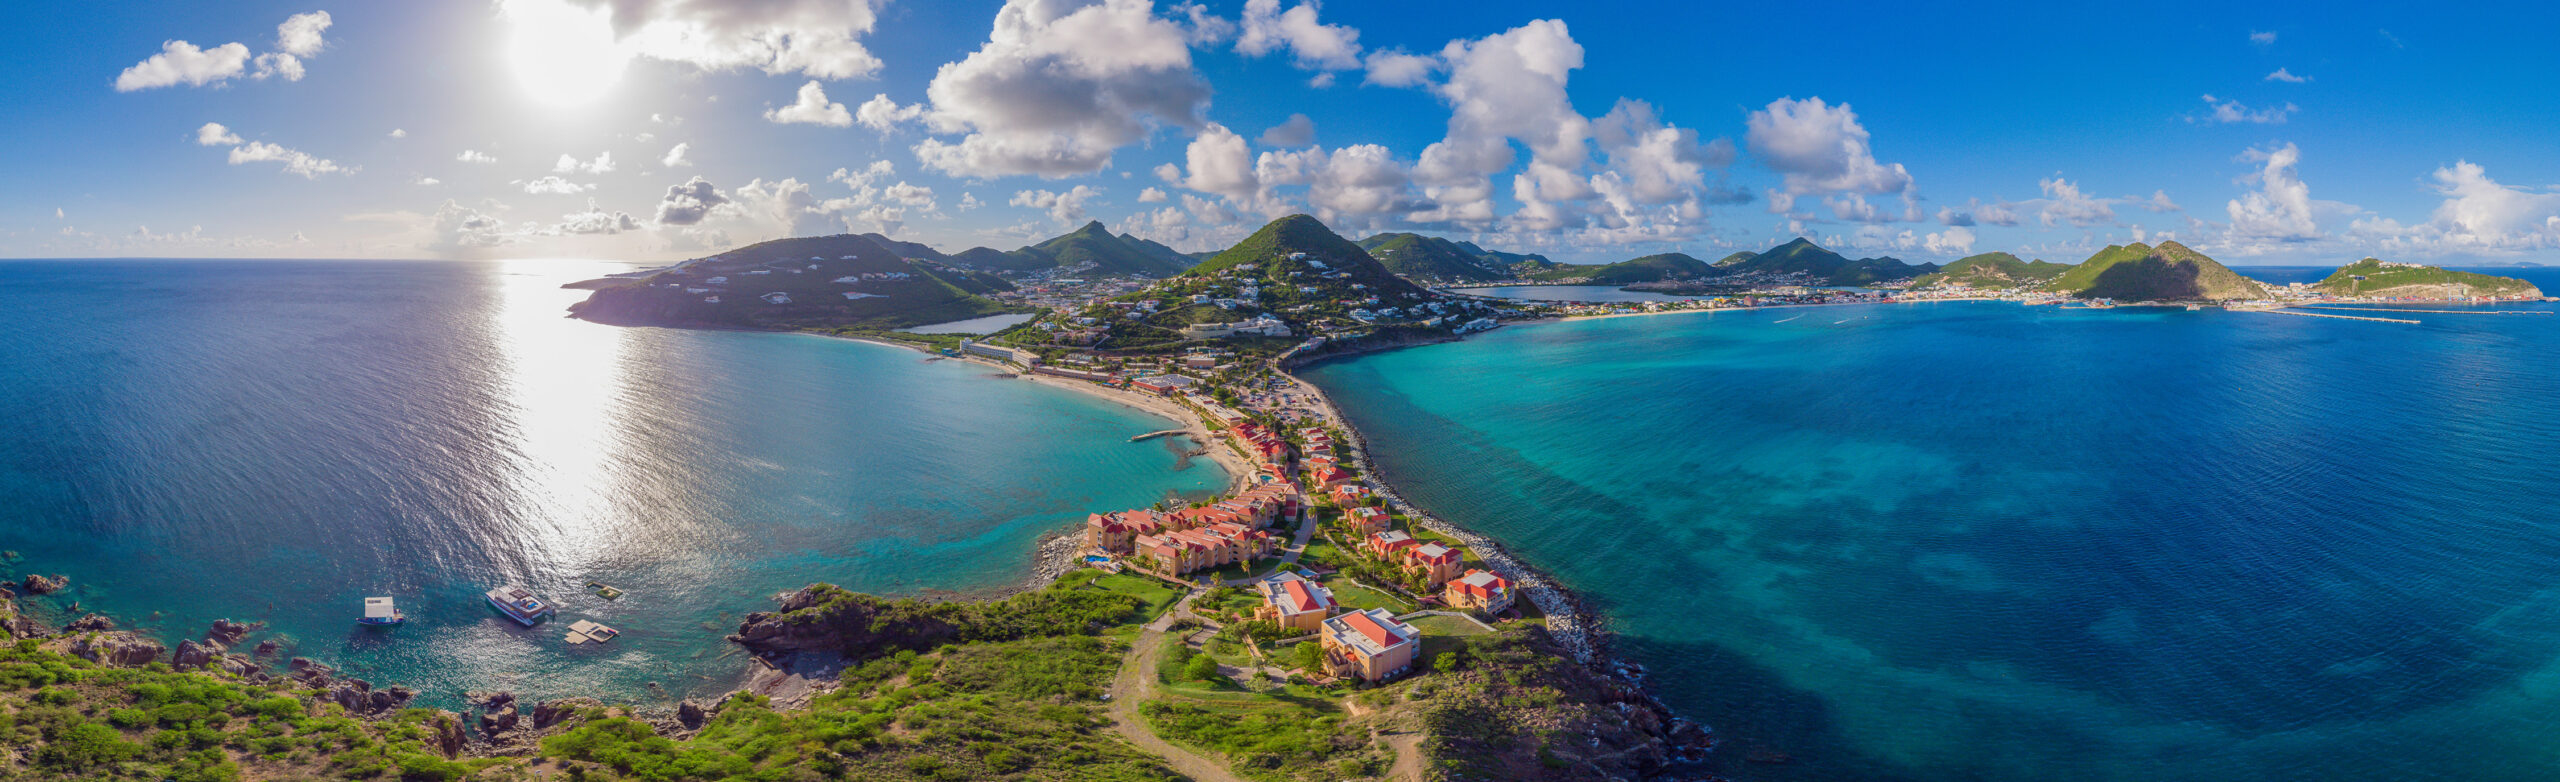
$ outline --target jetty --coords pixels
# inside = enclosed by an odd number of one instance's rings
[[[2445,310],[2378,307],[2310,306],[2299,306],[2294,309],[2313,309],[2339,311],[2386,312],[2399,313],[2454,314],[2473,315],[2553,315],[2555,311],[2549,310]]]
[[[567,642],[573,645],[588,643],[602,644],[618,636],[619,630],[598,623],[586,620],[580,620],[572,624],[565,638]]]
[[[1185,434],[1190,429],[1170,429],[1142,434],[1130,438],[1129,442],[1139,442],[1166,436]]]
[[[2419,320],[2365,316],[2357,316],[2297,311],[2287,308],[2273,308],[2269,309],[2239,309],[2234,311],[2250,311],[2292,315],[2305,317],[2326,318],[2408,324],[2421,324]]]

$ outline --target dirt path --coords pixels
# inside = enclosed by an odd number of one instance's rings
[[[1198,782],[1243,782],[1221,763],[1170,743],[1155,735],[1138,712],[1138,703],[1154,695],[1163,647],[1164,633],[1178,617],[1188,614],[1189,604],[1202,592],[1194,591],[1185,596],[1174,608],[1144,627],[1124,661],[1111,689],[1112,702],[1109,711],[1115,731],[1142,750],[1161,757],[1178,773]]]
[[[1418,746],[1422,736],[1417,733],[1404,733],[1385,736],[1394,753],[1395,759],[1387,778],[1404,782],[1420,782],[1422,777]]]

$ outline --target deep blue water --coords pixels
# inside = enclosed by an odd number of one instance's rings
[[[75,587],[35,605],[58,613],[75,603],[174,640],[199,635],[214,618],[266,622],[305,655],[380,682],[408,684],[449,705],[465,689],[510,688],[534,697],[584,693],[645,704],[726,687],[743,665],[721,636],[778,592],[821,579],[881,593],[992,589],[1022,581],[1036,536],[1076,524],[1092,509],[1143,506],[1171,492],[1212,492],[1226,481],[1215,464],[1180,465],[1179,443],[1126,441],[1162,421],[1099,398],[992,377],[988,369],[896,348],[807,336],[606,327],[560,317],[581,294],[557,285],[625,267],[547,259],[490,263],[235,261],[0,262],[0,510],[0,546],[21,558],[0,573],[67,573]],[[561,618],[536,630],[517,629],[480,601],[481,591],[502,582],[521,582],[561,604]],[[412,621],[394,630],[358,630],[352,623],[364,595],[395,595]],[[626,631],[611,646],[569,649],[560,637],[576,618],[593,618]],[[583,592],[590,578],[628,590],[616,603]]]
[[[2065,310],[2000,303],[1941,303],[1663,315],[1534,325],[1322,365],[1309,372],[1369,435],[1388,477],[1423,505],[1502,540],[1602,605],[1628,654],[1650,667],[1668,700],[1726,736],[1725,771],[1743,779],[2077,780],[2550,780],[2560,773],[2560,480],[2560,316],[2421,315],[2417,326],[2208,310]],[[2560,291],[2560,272],[2503,270]],[[1794,755],[1792,764],[1745,762],[1762,748]]]

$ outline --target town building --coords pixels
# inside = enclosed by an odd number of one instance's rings
[[[1459,576],[1463,565],[1463,556],[1458,550],[1436,542],[1426,542],[1404,550],[1406,568],[1413,570],[1419,570],[1427,587],[1436,587]]]
[[[1344,512],[1343,519],[1346,526],[1356,534],[1365,535],[1385,531],[1390,524],[1390,514],[1380,508],[1364,506],[1350,508]]]
[[[1449,580],[1443,594],[1444,601],[1453,608],[1479,611],[1489,614],[1498,613],[1511,607],[1514,600],[1513,584],[1500,576],[1483,570],[1469,569],[1464,576]]]
[[[1364,543],[1373,555],[1394,559],[1400,558],[1402,550],[1418,545],[1411,535],[1402,531],[1385,531],[1370,534]]]
[[[1291,571],[1285,571],[1256,582],[1255,587],[1263,598],[1263,605],[1257,609],[1256,618],[1273,621],[1281,627],[1306,633],[1321,632],[1323,621],[1339,608],[1330,590]]]
[[[1323,621],[1319,636],[1329,675],[1376,682],[1410,671],[1419,646],[1420,633],[1385,610],[1372,608],[1364,611],[1346,613]]]

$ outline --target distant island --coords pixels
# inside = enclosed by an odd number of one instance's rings
[[[1911,280],[1913,290],[1969,289],[2049,294],[2124,302],[2211,303],[2283,298],[2277,288],[2238,274],[2210,257],[2172,240],[2157,244],[2109,245],[2077,265],[2023,260],[2004,252],[1985,253],[1956,260],[1937,272]],[[2306,288],[2310,294],[2348,299],[2388,299],[2436,301],[2537,298],[2543,295],[2536,285],[2517,279],[2367,258],[2345,266]]]
[[[2544,294],[2536,286],[2523,280],[2414,264],[2387,262],[2368,257],[2339,269],[2311,287],[2321,293],[2349,298],[2395,298],[2433,300],[2456,300],[2483,297],[2540,297]]]

